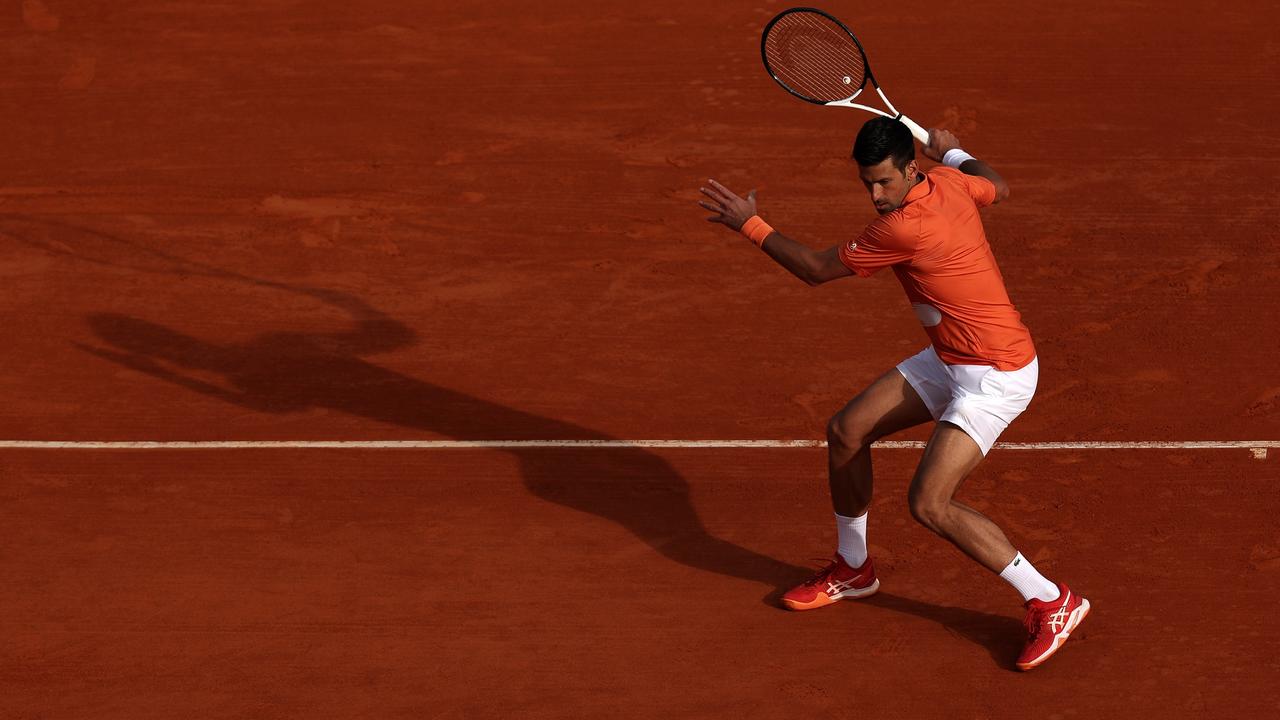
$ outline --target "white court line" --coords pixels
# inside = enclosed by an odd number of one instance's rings
[[[827,442],[817,440],[611,440],[398,440],[376,441],[22,441],[0,441],[0,449],[108,450],[314,449],[545,449],[570,448],[823,448]],[[998,442],[996,449],[1033,451],[1060,450],[1109,450],[1144,449],[1208,450],[1247,449],[1258,459],[1266,459],[1268,448],[1280,448],[1280,441],[1272,440],[1250,441],[1138,441],[1122,442],[1100,441],[1050,442]],[[923,449],[925,441],[880,441],[873,447],[888,449]]]

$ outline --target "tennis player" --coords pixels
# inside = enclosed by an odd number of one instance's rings
[[[707,219],[741,232],[782,267],[812,286],[856,274],[864,278],[891,267],[932,344],[883,375],[832,417],[827,428],[830,491],[837,525],[838,549],[831,562],[810,579],[784,594],[783,603],[792,610],[808,610],[874,594],[880,586],[865,542],[873,482],[871,444],[879,438],[933,420],[937,422],[909,488],[909,504],[914,519],[1011,584],[1024,597],[1029,638],[1016,664],[1022,671],[1034,668],[1055,653],[1090,610],[1089,602],[1063,584],[1048,580],[1016,549],[992,520],[953,498],[959,486],[991,448],[999,435],[1029,404],[1037,386],[1038,366],[1033,340],[1009,298],[979,217],[979,209],[1007,199],[1009,187],[991,167],[962,150],[954,133],[932,129],[923,155],[943,165],[924,172],[918,167],[912,133],[899,121],[881,116],[867,121],[856,137],[852,156],[879,216],[854,239],[818,252],[775,231],[758,215],[755,190],[742,197],[710,179],[699,204],[714,214]]]

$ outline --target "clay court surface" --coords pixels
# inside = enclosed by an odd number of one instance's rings
[[[874,215],[846,156],[863,113],[810,106],[782,93],[759,67],[758,31],[783,3],[719,3],[142,2],[9,2],[2,22],[0,291],[0,441],[821,440],[826,419],[865,384],[927,342],[891,274],[808,289],[693,204],[706,177],[758,192],[772,225],[817,247],[844,241]],[[999,521],[1026,556],[1091,599],[1095,611],[1059,655],[1031,674],[1014,673],[1022,611],[1017,593],[910,520],[904,493],[919,450],[881,449],[869,539],[883,585],[877,598],[805,614],[779,610],[773,600],[834,548],[822,448],[656,448],[95,450],[0,448],[0,718],[476,717],[1127,718],[1269,717],[1280,712],[1269,678],[1280,676],[1280,449],[993,450],[960,497]],[[983,215],[1008,286],[1039,346],[1042,379],[1036,401],[1002,438],[1008,442],[1280,441],[1280,290],[1275,12],[1268,3],[964,4],[930,1],[902,7],[825,4],[857,29],[889,97],[921,123],[947,127],[1010,180],[1012,199]]]

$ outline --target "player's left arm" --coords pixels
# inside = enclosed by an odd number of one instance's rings
[[[811,286],[854,274],[839,258],[839,245],[822,251],[817,251],[774,230],[763,238],[760,245],[767,255],[789,272]],[[699,201],[699,205],[714,213],[706,220],[722,224],[740,233],[748,220],[757,215],[756,190],[751,190],[744,199],[712,179],[700,190],[707,199]]]
[[[849,276],[854,273],[839,259],[839,245],[820,251],[816,251],[803,244],[789,238],[774,230],[766,239],[761,249],[775,261],[812,287],[834,280]]]
[[[968,175],[982,177],[991,182],[994,186],[996,191],[993,203],[998,203],[1009,196],[1009,187],[1003,178],[988,164],[971,156],[960,163],[957,169]],[[937,162],[943,162],[947,152],[961,149],[958,139],[950,130],[932,129],[929,133],[929,143],[922,147],[924,155]]]

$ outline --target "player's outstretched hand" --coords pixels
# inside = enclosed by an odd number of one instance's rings
[[[929,143],[922,148],[924,155],[936,162],[941,162],[943,157],[949,150],[959,148],[960,144],[958,139],[951,131],[939,129],[929,129]]]
[[[708,186],[701,187],[701,193],[709,200],[700,200],[699,205],[715,214],[706,218],[710,222],[717,222],[725,225],[736,231],[740,230],[745,222],[757,213],[756,192],[753,188],[745,198],[739,196],[713,179],[708,179]]]

